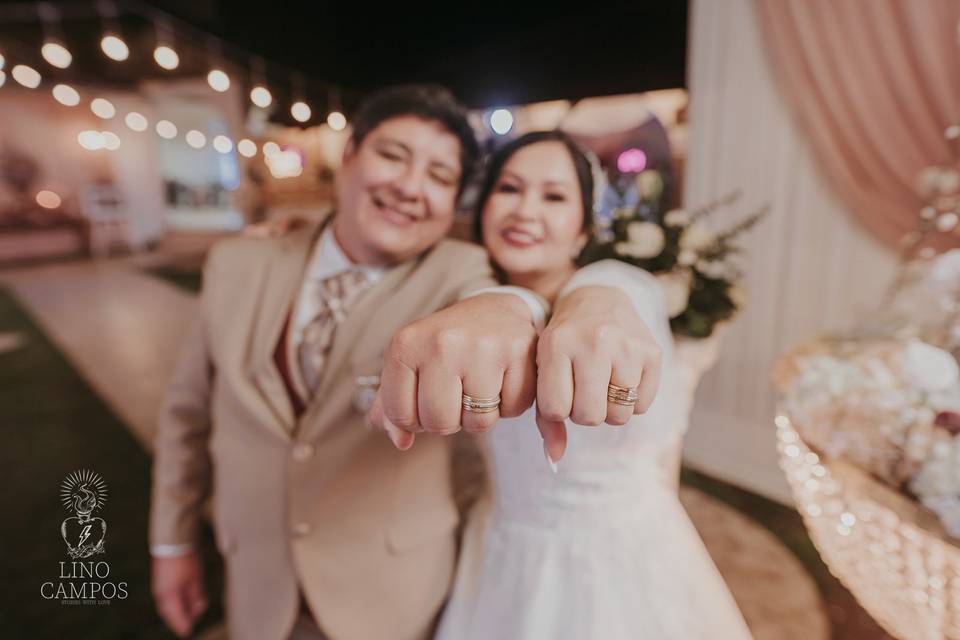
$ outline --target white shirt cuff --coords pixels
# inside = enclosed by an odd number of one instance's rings
[[[524,301],[530,309],[532,321],[538,333],[544,329],[546,322],[546,318],[549,312],[549,305],[541,297],[529,290],[521,287],[504,285],[502,286],[489,287],[470,292],[462,296],[461,300],[487,293],[504,293],[516,295]]]
[[[181,556],[196,551],[196,545],[187,543],[189,544],[163,544],[151,545],[150,550],[151,556],[158,558],[169,558]]]

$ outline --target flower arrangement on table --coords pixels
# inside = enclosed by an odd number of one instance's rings
[[[628,262],[656,275],[664,289],[672,330],[678,335],[701,339],[710,336],[718,324],[731,318],[745,302],[744,292],[738,284],[743,274],[733,261],[735,255],[743,251],[734,241],[758,222],[765,212],[765,208],[748,216],[733,227],[718,233],[706,226],[702,220],[719,209],[736,201],[739,196],[738,192],[701,208],[688,210],[678,208],[669,210],[664,206],[664,180],[659,171],[652,170],[618,176],[602,193],[597,212],[598,231],[594,243],[584,251],[582,262],[613,258]]]
[[[960,369],[953,355],[914,336],[894,336],[825,337],[797,348],[780,361],[775,374],[783,413],[787,415],[805,443],[826,459],[843,459],[935,512],[947,533],[960,539]]]

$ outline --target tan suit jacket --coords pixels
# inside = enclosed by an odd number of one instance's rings
[[[236,238],[216,244],[206,262],[199,311],[167,393],[157,433],[150,531],[151,544],[195,543],[203,504],[211,496],[217,544],[226,561],[228,627],[231,639],[278,640],[288,635],[298,611],[298,590],[302,591],[320,627],[333,640],[401,640],[425,637],[448,592],[454,566],[456,511],[451,493],[448,440],[422,436],[408,453],[397,452],[383,434],[369,430],[354,403],[357,376],[380,373],[383,350],[398,328],[451,303],[467,291],[495,284],[485,253],[478,247],[446,239],[421,256],[389,269],[355,306],[336,332],[316,397],[297,420],[272,356],[321,227],[315,225],[272,240]]]

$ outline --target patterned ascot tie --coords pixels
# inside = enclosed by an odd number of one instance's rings
[[[317,301],[318,313],[305,325],[298,351],[298,357],[303,377],[312,398],[317,389],[336,326],[345,318],[349,310],[371,283],[363,271],[349,270],[318,281],[312,281],[308,284],[313,288],[311,294]]]

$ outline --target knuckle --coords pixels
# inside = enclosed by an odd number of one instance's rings
[[[439,330],[434,333],[432,337],[433,344],[437,352],[442,355],[448,355],[458,352],[462,347],[467,339],[464,331],[458,328],[453,328],[447,327]]]
[[[618,413],[613,413],[607,415],[606,423],[615,426],[622,426],[626,424],[629,420],[629,415]]]
[[[596,412],[591,410],[575,409],[570,417],[575,423],[584,426],[600,426],[603,421],[603,416]]]

